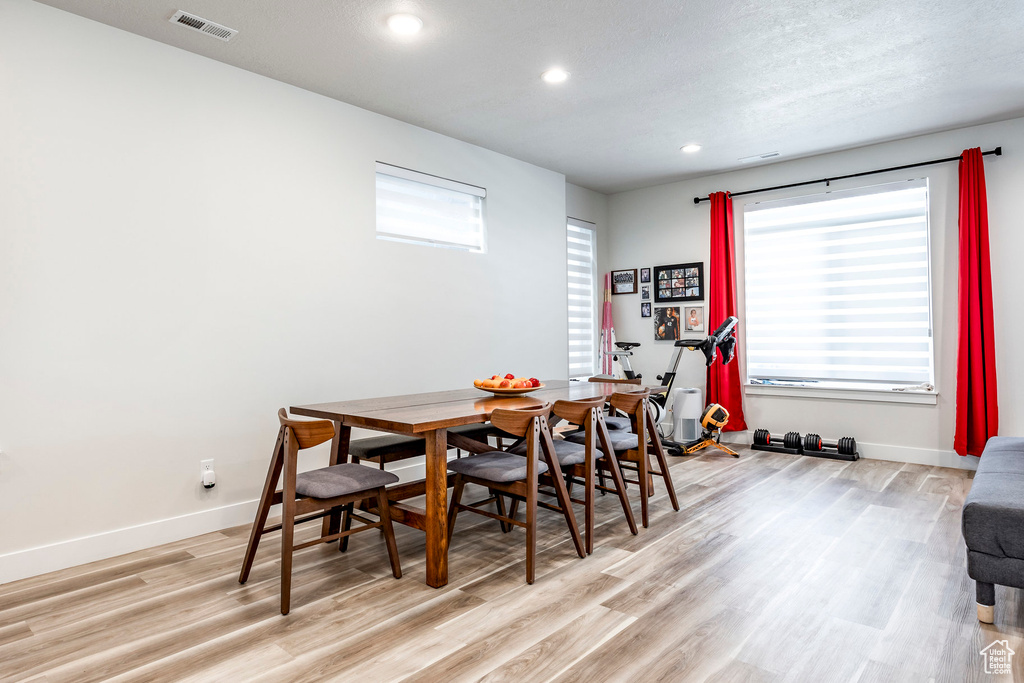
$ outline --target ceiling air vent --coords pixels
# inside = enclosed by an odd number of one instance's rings
[[[209,35],[225,42],[231,40],[239,31],[226,27],[180,10],[179,10],[170,18],[170,22]]]
[[[780,156],[779,151],[770,152],[744,157],[737,160],[741,163],[751,163],[774,158]]]

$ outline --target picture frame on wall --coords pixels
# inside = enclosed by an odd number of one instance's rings
[[[656,341],[676,341],[680,339],[680,329],[681,325],[680,314],[680,307],[676,306],[670,307],[661,307],[654,309],[654,329]]]
[[[651,309],[651,302],[643,302],[641,305],[641,318],[650,318],[652,314]]]
[[[651,268],[644,268],[640,270],[640,283],[649,283],[651,280]]]
[[[634,294],[638,291],[637,287],[638,273],[637,269],[628,269],[624,270],[615,270],[611,271],[612,287],[612,294],[616,295],[621,294]]]
[[[705,332],[705,326],[704,305],[688,305],[683,308],[683,329],[687,332]]]
[[[654,300],[659,303],[666,302],[691,301],[702,301],[704,297],[704,262],[654,266]]]
[[[645,301],[650,300],[650,285],[641,286],[641,299]]]

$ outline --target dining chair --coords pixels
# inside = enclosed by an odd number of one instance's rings
[[[561,513],[564,517],[579,556],[585,558],[585,551],[564,481],[558,476],[551,477],[558,505],[538,500],[538,482],[540,475],[558,469],[556,454],[547,419],[552,406],[546,403],[539,407],[519,409],[494,409],[490,417],[491,424],[509,434],[525,439],[526,449],[525,458],[506,451],[490,451],[450,461],[447,468],[456,473],[448,516],[448,535],[450,544],[459,511],[473,512],[500,521],[503,530],[512,525],[526,528],[526,579],[529,584],[534,583],[537,531],[537,508],[541,507]],[[462,500],[465,485],[472,483],[489,489],[491,497],[466,505]],[[502,495],[525,504],[525,521],[520,521],[507,514]],[[481,508],[493,502],[498,508],[497,514]]]
[[[378,527],[383,532],[393,574],[396,579],[401,578],[400,562],[385,487],[400,480],[394,473],[353,463],[344,463],[300,473],[296,472],[298,452],[327,442],[335,436],[334,424],[330,420],[298,421],[289,418],[283,407],[278,413],[280,427],[263,491],[239,577],[239,583],[244,584],[248,579],[261,536],[281,529],[281,614],[287,614],[290,609],[291,576],[293,551],[342,538],[341,552],[346,551],[348,535]],[[317,537],[313,540],[294,545],[294,525],[326,517],[336,508],[344,509],[341,531]],[[378,519],[374,521],[353,510],[353,505],[361,501],[375,498]],[[265,526],[271,505],[282,505],[281,523]],[[362,523],[355,528],[350,525],[354,518]],[[280,479],[283,488],[276,489]]]
[[[667,458],[651,414],[647,405],[650,393],[649,388],[639,391],[613,394],[608,400],[612,407],[626,415],[630,420],[632,431],[607,431],[608,437],[607,443],[599,442],[597,447],[606,452],[608,448],[614,452],[622,468],[637,473],[637,480],[625,479],[626,483],[638,484],[641,496],[641,521],[646,529],[649,525],[649,511],[648,498],[653,495],[653,476],[663,477],[674,511],[680,510],[668,466]],[[585,441],[585,434],[577,433],[568,435],[565,439],[580,443]],[[660,468],[656,470],[651,467],[650,456],[652,450]]]
[[[609,430],[617,431],[622,430],[627,432],[630,428],[631,423],[628,416],[614,415],[614,409],[611,409],[605,419],[606,425]],[[640,378],[624,379],[626,378],[613,378],[591,377],[587,381],[597,383],[623,384],[628,385],[640,386],[642,381]]]
[[[560,400],[553,403],[552,412],[554,416],[582,429],[585,437],[583,444],[556,438],[553,442],[556,458],[563,474],[567,480],[567,488],[572,502],[584,505],[585,515],[584,532],[586,554],[592,554],[593,547],[595,489],[617,494],[631,533],[636,536],[638,530],[627,495],[623,476],[613,450],[610,446],[610,437],[604,422],[603,408],[605,401],[602,396],[591,399],[570,401]],[[613,488],[594,482],[596,471],[607,472],[610,476]],[[581,481],[584,488],[584,500],[571,498],[573,483]],[[514,453],[524,456],[528,446],[524,442],[510,449]],[[551,485],[554,474],[550,472],[540,477],[540,483]],[[510,517],[516,517],[516,505],[514,501]],[[605,444],[605,450],[598,449],[598,442]]]

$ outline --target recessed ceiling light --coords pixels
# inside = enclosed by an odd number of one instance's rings
[[[560,83],[565,82],[571,74],[563,69],[555,67],[544,72],[541,77],[546,83]]]
[[[414,15],[406,14],[395,14],[388,18],[387,23],[390,29],[395,33],[401,35],[412,35],[418,33],[421,29],[423,25],[423,21]]]
[[[690,154],[698,152],[702,147],[698,144],[692,143],[683,146],[680,149],[681,152]]]

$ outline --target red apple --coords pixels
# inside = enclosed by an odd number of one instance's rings
[[[508,380],[512,380],[515,379],[515,375],[511,373],[507,373],[504,378]]]
[[[529,382],[532,387],[539,387],[541,384],[540,380],[536,378],[530,378]]]
[[[508,379],[504,379],[498,384],[499,388],[509,388],[511,387],[511,383]]]

